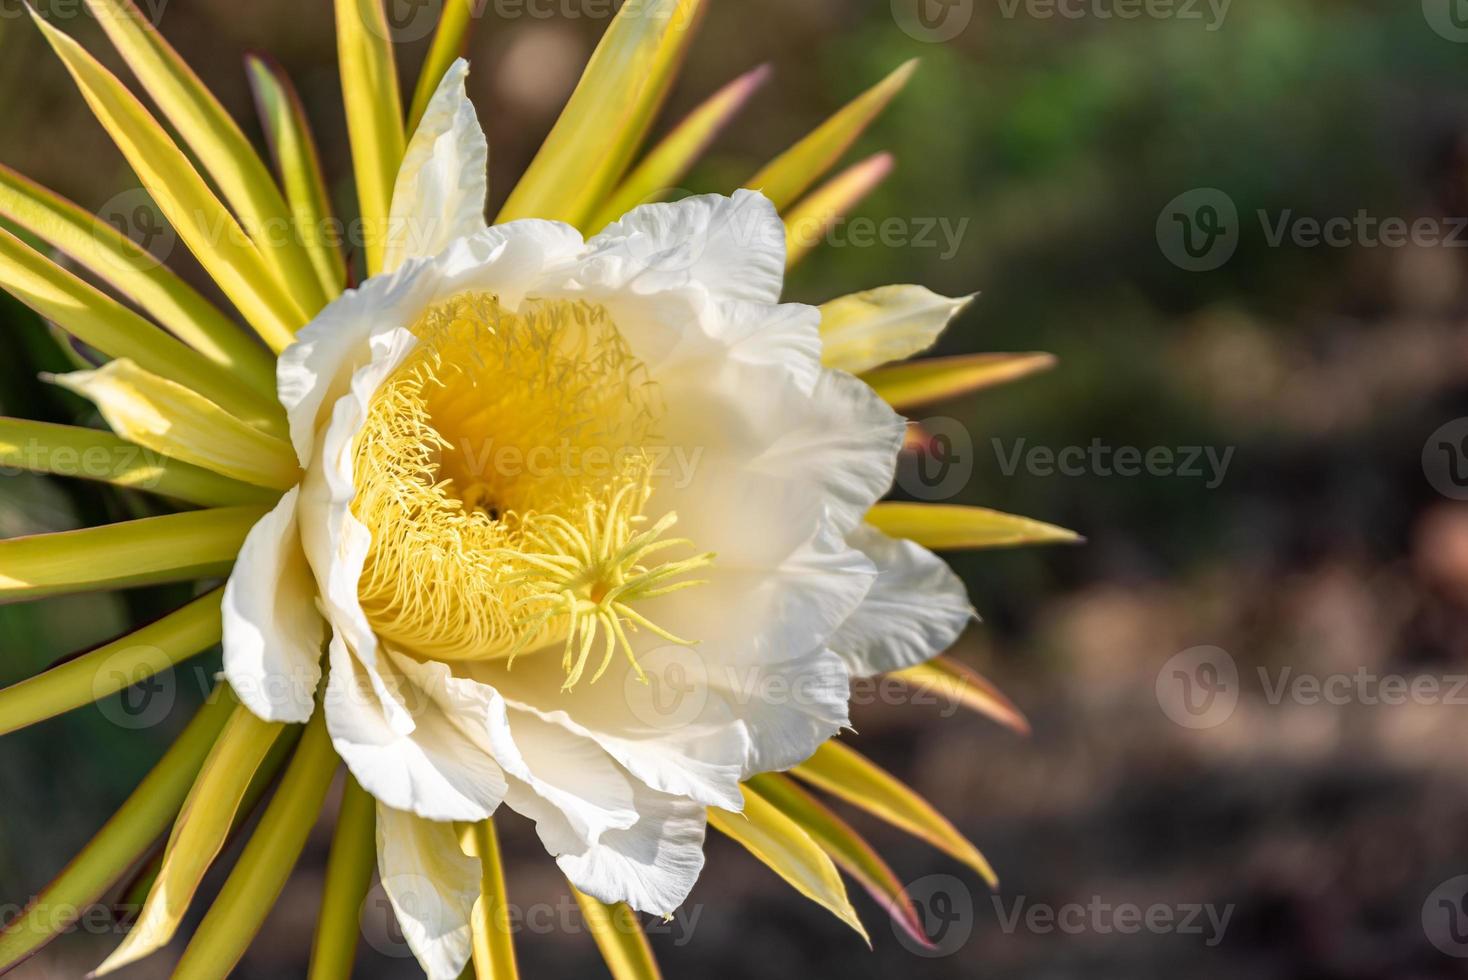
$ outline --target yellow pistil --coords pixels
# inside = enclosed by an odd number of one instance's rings
[[[636,604],[696,584],[684,576],[712,561],[709,555],[664,560],[663,556],[692,542],[662,537],[677,521],[675,513],[645,514],[654,486],[652,445],[661,411],[656,390],[602,308],[584,303],[547,300],[512,314],[487,294],[467,294],[434,308],[414,329],[422,343],[376,393],[356,445],[354,513],[373,535],[358,594],[375,632],[409,654],[428,659],[501,660],[562,643],[567,689],[583,678],[600,635],[603,653],[591,681],[601,677],[620,648],[641,676],[628,635],[642,628],[671,643],[688,643],[649,621]]]
[[[582,528],[562,519],[550,519],[527,536],[526,550],[515,557],[532,568],[524,576],[525,583],[538,591],[518,601],[515,607],[528,607],[534,616],[526,630],[527,643],[550,623],[561,619],[569,623],[562,668],[568,673],[564,688],[569,690],[582,678],[599,632],[603,634],[604,654],[591,682],[599,680],[621,647],[641,680],[646,681],[623,627],[624,620],[641,626],[669,642],[687,646],[693,644],[660,628],[635,611],[631,604],[702,583],[677,578],[712,562],[712,553],[654,565],[647,562],[648,557],[669,548],[693,545],[686,539],[661,540],[661,535],[676,523],[676,514],[670,512],[644,531],[647,519],[638,512],[650,493],[645,476],[641,485],[625,482],[608,507],[588,502]]]

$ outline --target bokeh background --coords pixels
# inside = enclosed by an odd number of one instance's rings
[[[1468,844],[1468,506],[1455,476],[1468,408],[1468,13],[1457,0],[1236,0],[1232,3],[1003,0],[918,0],[715,0],[663,126],[736,74],[767,60],[776,75],[686,185],[723,192],[899,61],[922,57],[919,76],[853,153],[894,150],[898,169],[858,214],[899,220],[906,242],[866,243],[839,233],[795,273],[789,297],[812,302],[888,282],[915,282],[952,295],[983,291],[938,352],[1047,350],[1060,357],[1053,372],[920,412],[956,436],[957,500],[1031,515],[1084,532],[1084,547],[957,557],[983,618],[957,652],[1008,691],[1034,724],[1028,739],[950,707],[871,697],[856,709],[857,746],[912,782],[988,853],[1004,880],[998,895],[927,847],[844,809],[927,901],[943,955],[921,959],[899,942],[873,902],[852,894],[876,941],[873,951],[726,841],[710,836],[710,865],[684,916],[652,938],[669,977],[1284,978],[1342,980],[1463,976],[1468,944],[1437,900],[1462,907]],[[19,902],[47,882],[147,771],[217,668],[216,652],[153,685],[13,736],[0,743],[0,901]],[[152,0],[164,31],[256,137],[240,55],[269,50],[300,85],[344,212],[352,197],[327,0]],[[472,43],[471,91],[492,144],[492,198],[501,201],[545,134],[606,21],[595,0],[492,1]],[[15,0],[0,0],[0,160],[98,211],[136,184]],[[179,602],[178,591],[155,590],[0,607],[0,682],[10,683]],[[519,937],[528,977],[594,977],[605,971],[527,824],[506,821],[513,898],[536,915]],[[87,407],[35,377],[68,366],[43,326],[0,297],[0,407],[5,414],[86,422]],[[73,482],[10,473],[0,480],[0,536],[64,528],[144,514],[156,503]],[[290,887],[237,976],[302,977],[329,837],[319,829]],[[1071,475],[1047,471],[1027,450],[1208,449],[1228,467],[1124,476],[1090,462]],[[375,899],[364,912],[361,978],[419,976]],[[19,978],[81,978],[116,936],[69,935],[16,972]],[[1207,687],[1199,659],[1238,671],[1204,718],[1179,712],[1179,668]],[[1114,906],[1170,909],[1178,922],[1205,905],[1228,924],[1117,930]],[[1385,240],[1357,215],[1435,226],[1455,242]],[[118,65],[76,4],[42,1],[61,25]],[[1179,251],[1181,220],[1225,232],[1200,259]],[[1384,678],[1440,681],[1438,692],[1386,704]],[[1332,244],[1311,243],[1308,219],[1353,222]],[[122,976],[166,977],[177,947]],[[410,38],[398,53],[408,83],[426,44]],[[1026,916],[1080,906],[1063,929]],[[955,232],[923,245],[924,226]],[[1309,678],[1340,696],[1312,698]]]

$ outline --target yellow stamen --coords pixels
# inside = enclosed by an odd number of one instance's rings
[[[533,302],[512,313],[487,294],[466,294],[434,308],[414,328],[422,343],[375,395],[356,446],[354,514],[372,531],[372,544],[358,588],[363,607],[377,634],[415,656],[438,659],[506,659],[561,643],[568,690],[583,678],[601,641],[592,682],[602,676],[620,649],[642,677],[628,633],[643,629],[671,643],[688,644],[637,612],[635,604],[697,583],[684,577],[713,560],[709,554],[664,561],[662,553],[691,547],[691,541],[663,537],[678,519],[671,511],[653,519],[644,512],[655,488],[651,448],[661,411],[656,389],[602,307],[570,301]]]

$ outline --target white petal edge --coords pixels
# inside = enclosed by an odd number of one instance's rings
[[[584,247],[580,234],[568,225],[531,219],[488,228],[454,241],[433,259],[408,259],[394,273],[376,276],[340,295],[297,333],[295,342],[279,355],[277,367],[278,398],[287,411],[292,442],[302,466],[310,465],[319,432],[326,423],[330,406],[345,394],[352,374],[370,360],[372,335],[412,325],[430,305],[467,289],[494,292],[507,307],[516,308],[532,288],[553,270],[571,264]]]
[[[535,821],[539,837],[569,880],[583,892],[609,904],[625,902],[637,911],[669,917],[685,901],[704,865],[703,843],[706,831],[706,809],[702,804],[639,787],[637,799],[638,822],[629,828],[605,833],[597,843],[579,850],[566,850],[562,845],[565,835],[563,814],[523,784],[512,779],[506,802],[511,808]]]
[[[580,846],[596,840],[607,830],[627,828],[636,821],[631,781],[595,743],[521,711],[510,712],[496,688],[469,677],[456,676],[447,665],[437,662],[420,662],[395,653],[392,660],[419,690],[435,702],[465,737],[512,776],[523,782],[567,816],[568,826]]]
[[[249,531],[222,596],[223,672],[237,696],[256,716],[271,722],[305,723],[314,709],[314,693],[321,679],[321,656],[328,629],[315,604],[316,584],[298,538],[297,508],[298,488],[293,488]]]
[[[506,779],[502,768],[454,723],[436,703],[383,663],[382,673],[410,707],[414,728],[404,734],[390,722],[379,700],[376,684],[365,676],[366,669],[337,637],[330,645],[330,668],[325,703],[327,727],[335,748],[361,786],[382,804],[434,821],[475,821],[487,818],[505,797]]]
[[[672,203],[644,205],[633,210],[587,242],[593,257],[615,257],[624,260],[623,284],[644,292],[658,292],[696,282],[717,300],[740,300],[770,304],[777,303],[783,288],[786,253],[785,227],[773,203],[758,191],[738,190],[732,196],[700,195]]]
[[[378,803],[376,829],[379,877],[405,939],[429,980],[455,980],[471,958],[471,917],[473,905],[480,892],[480,863],[462,851],[454,824],[430,821]]]
[[[746,779],[758,773],[787,770],[809,758],[823,743],[849,725],[850,675],[843,659],[830,650],[822,650],[800,658],[792,658],[739,675],[724,674],[725,679],[715,687],[716,693],[739,708],[739,723],[747,730],[749,747],[741,777]],[[750,697],[751,689],[769,692],[765,697]]]
[[[390,213],[384,263],[385,271],[392,272],[408,258],[436,256],[455,240],[483,230],[487,191],[488,143],[465,89],[469,63],[460,57],[448,69],[428,105],[420,123],[409,142],[395,184]]]
[[[848,537],[849,543],[863,552],[879,570],[877,578],[864,600],[831,641],[831,646],[843,659],[854,676],[868,677],[922,664],[950,647],[976,617],[963,583],[942,559],[914,542],[891,538],[867,524]]]

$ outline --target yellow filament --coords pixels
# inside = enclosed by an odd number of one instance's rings
[[[672,512],[654,518],[644,513],[656,481],[650,448],[661,412],[656,389],[601,306],[569,301],[530,302],[518,313],[506,310],[489,294],[466,294],[433,308],[414,328],[421,343],[375,395],[355,448],[356,517],[372,532],[372,543],[358,588],[363,607],[377,634],[413,656],[440,660],[509,658],[562,643],[567,689],[581,680],[601,639],[600,661],[590,680],[601,677],[620,648],[640,675],[628,634],[643,629],[669,642],[687,644],[637,612],[636,603],[696,584],[684,576],[712,561],[708,554],[669,560],[666,553],[690,548],[691,542],[663,537],[677,520]]]

